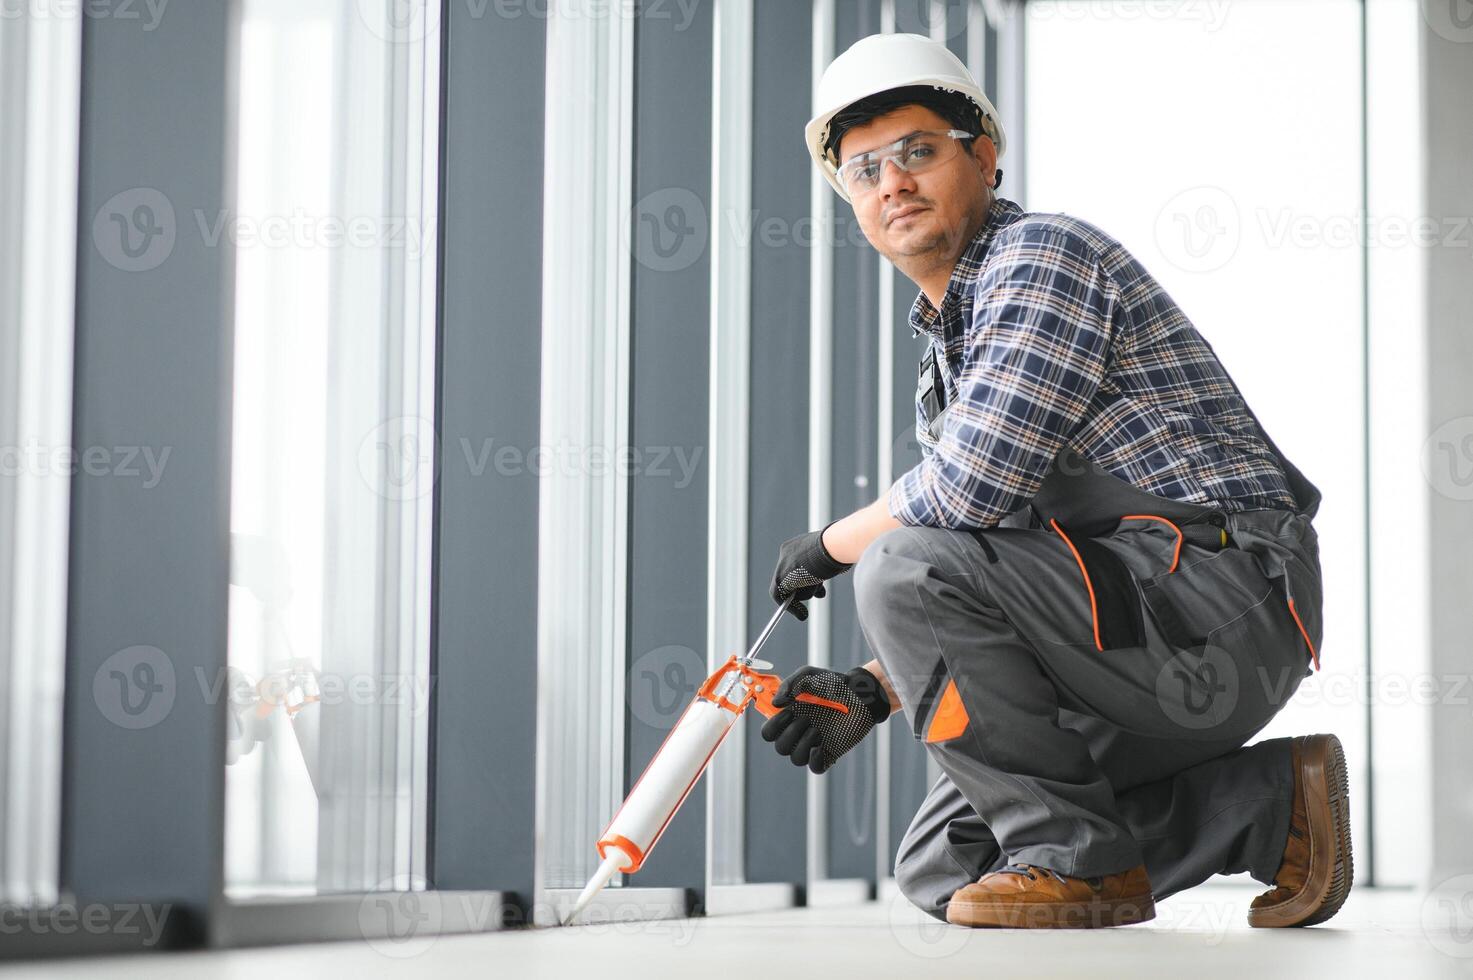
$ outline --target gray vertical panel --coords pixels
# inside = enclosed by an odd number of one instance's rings
[[[945,0],[944,13],[946,24],[946,47],[965,64],[967,60],[968,30],[967,28],[968,8],[976,0]]]
[[[977,80],[996,108],[999,104],[998,81],[998,33],[990,22],[985,29],[984,40],[985,77]],[[1009,120],[1003,119],[1004,128],[1008,126]],[[1022,17],[1024,12],[1020,10],[1017,15]]]
[[[871,247],[848,204],[836,201],[833,261],[833,290],[831,512],[834,517],[844,516],[872,502],[878,494],[876,430],[878,378],[878,253]],[[826,775],[828,872],[831,878],[874,878],[875,791],[877,738],[862,742]],[[852,575],[842,576],[829,583],[827,600],[831,605],[830,667],[841,672],[874,658],[864,639],[857,619]],[[840,0],[836,3],[835,52],[840,54],[861,37],[880,32],[880,0]]]
[[[537,635],[538,482],[529,466],[498,476],[494,453],[507,445],[529,453],[539,440],[541,281],[545,18],[478,16],[464,4],[448,3],[446,9],[441,177],[442,269],[438,423],[442,457],[437,499],[434,634],[434,712],[431,741],[431,877],[440,889],[501,889],[528,899],[533,889]]]
[[[0,144],[0,256],[5,257],[0,263],[0,446],[20,446],[19,378],[21,349],[21,294],[23,274],[20,262],[11,259],[23,255],[25,228],[23,198],[25,183],[26,140],[9,137]],[[4,693],[9,694],[18,662],[25,658],[13,649],[15,575],[19,568],[11,543],[16,532],[18,479],[0,478],[0,534],[8,547],[0,562],[0,636],[0,678],[4,678]],[[0,23],[0,120],[23,121],[27,89],[25,21],[12,21],[18,30]],[[24,822],[10,823],[0,807],[0,868],[8,882],[0,887],[0,897],[10,897],[10,882],[24,879],[26,872],[7,863],[8,841],[26,834]],[[26,792],[28,787],[11,785],[21,777],[10,772],[11,738],[7,726],[0,726],[0,786],[11,792]],[[46,871],[47,888],[54,888],[54,868]],[[22,121],[13,132],[26,132]]]
[[[630,438],[640,461],[632,473],[630,499],[629,664],[660,648],[684,647],[678,658],[685,663],[705,663],[709,390],[709,252],[711,156],[712,12],[710,3],[683,10],[662,3],[641,9],[635,37],[634,178],[631,357],[632,395]],[[706,793],[690,793],[639,874],[638,885],[689,887],[704,893]],[[629,714],[627,785],[632,786],[679,716],[673,713],[659,725]],[[684,704],[704,678],[698,671],[683,671],[681,690],[670,695]],[[684,473],[677,453],[699,465]]]
[[[930,0],[894,0],[895,25],[894,29],[896,33],[911,33],[929,37],[930,33]]]
[[[897,479],[921,461],[921,452],[915,433],[915,393],[918,363],[925,350],[926,334],[913,338],[908,315],[919,291],[915,283],[898,270],[893,270],[893,321],[895,328],[891,338],[894,401],[892,405],[894,441],[892,449],[893,478]],[[907,716],[896,712],[886,724],[886,745],[890,752],[891,781],[890,786],[889,829],[891,869],[895,854],[914,815],[927,791],[927,751],[922,743],[915,740]]]
[[[809,309],[809,249],[813,237],[806,223],[812,165],[801,135],[811,112],[807,93],[811,84],[812,13],[809,5],[788,0],[759,0],[755,3],[752,183],[751,347],[749,453],[749,636],[755,638],[774,610],[768,589],[781,542],[807,529]],[[804,883],[806,863],[806,769],[798,769],[759,736],[763,716],[753,713],[746,721],[746,880]],[[761,654],[784,677],[806,661],[806,626],[788,616],[769,639]]]
[[[196,232],[195,209],[211,217],[222,213],[225,158],[227,8],[223,1],[172,5],[149,31],[141,19],[84,18],[73,442],[76,448],[140,446],[169,454],[156,487],[135,476],[76,474],[72,483],[64,736],[62,886],[81,902],[153,898],[177,901],[176,914],[207,916],[223,884],[224,704],[200,691],[221,679],[226,666],[231,338],[227,257]],[[129,271],[118,221],[148,223],[139,205],[152,204],[153,225],[165,234],[131,237],[145,271]],[[136,646],[152,647],[152,679],[110,656]],[[105,210],[96,238],[93,218]]]
[[[1468,162],[1473,156],[1473,121],[1465,102],[1473,83],[1473,44],[1467,43],[1467,28],[1450,18],[1450,10],[1421,30],[1421,55],[1426,212],[1445,227],[1462,226],[1473,210],[1473,183],[1468,180]],[[1429,425],[1436,427],[1473,413],[1468,379],[1473,370],[1473,355],[1468,342],[1469,323],[1473,321],[1473,277],[1469,277],[1466,238],[1459,237],[1460,247],[1445,246],[1427,249],[1427,409]],[[1473,664],[1467,637],[1473,634],[1473,605],[1468,602],[1467,542],[1473,535],[1473,508],[1443,491],[1441,482],[1428,498],[1431,668],[1435,677],[1466,679]],[[1433,706],[1431,727],[1433,868],[1427,870],[1435,884],[1448,874],[1473,872],[1473,838],[1468,834],[1469,808],[1466,787],[1473,783],[1473,754],[1466,749],[1473,737],[1473,711],[1450,698]],[[1461,447],[1452,465],[1461,468],[1467,463],[1467,447]],[[1466,893],[1460,888],[1444,892],[1458,901],[1466,903]]]
[[[1009,0],[1004,5],[1010,14],[1003,25],[993,25],[989,31],[987,64],[992,88],[985,89],[998,111],[1007,134],[1008,152],[999,164],[1005,176],[998,193],[1026,208],[1026,141],[1025,124],[1026,102],[1025,75],[1027,5]]]

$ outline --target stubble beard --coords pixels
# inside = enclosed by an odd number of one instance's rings
[[[916,244],[892,251],[881,251],[902,273],[914,280],[924,276],[937,266],[952,266],[975,234],[981,229],[996,197],[995,191],[989,185],[986,189],[986,195],[979,224],[967,235],[965,228],[954,229],[944,226],[936,233]]]

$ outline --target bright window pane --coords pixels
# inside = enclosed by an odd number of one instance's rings
[[[236,211],[224,217],[223,234],[235,243],[235,350],[229,663],[232,706],[227,759],[227,884],[235,891],[334,891],[423,886],[424,782],[428,695],[427,617],[430,490],[433,482],[432,315],[425,313],[433,231],[421,216],[427,119],[426,52],[438,35],[421,38],[366,19],[372,5],[349,0],[244,0],[239,39]]]
[[[1028,208],[1065,212],[1091,221],[1121,240],[1161,282],[1210,343],[1277,444],[1325,494],[1316,520],[1325,579],[1325,623],[1320,672],[1303,682],[1295,698],[1258,737],[1335,731],[1346,746],[1354,784],[1363,788],[1367,768],[1365,708],[1363,452],[1360,8],[1354,0],[1287,0],[1223,3],[1091,3],[1039,1],[1027,6]],[[1365,827],[1366,794],[1352,791],[1358,823]]]

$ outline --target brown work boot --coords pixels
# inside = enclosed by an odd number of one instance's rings
[[[1090,928],[1142,922],[1154,918],[1154,900],[1144,864],[1120,873],[1088,878],[1073,877],[1033,865],[1011,864],[955,891],[947,906],[947,922],[967,926],[997,926],[1031,928]]]
[[[1342,745],[1333,733],[1294,737],[1291,744],[1294,785],[1290,826],[1283,858],[1273,881],[1275,887],[1252,900],[1247,920],[1252,927],[1278,927],[1312,925],[1331,918],[1345,901],[1353,880],[1347,775]]]

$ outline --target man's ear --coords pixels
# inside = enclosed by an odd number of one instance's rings
[[[990,187],[995,185],[996,177],[996,145],[984,134],[975,138],[973,142],[972,155],[978,166],[984,184]]]

